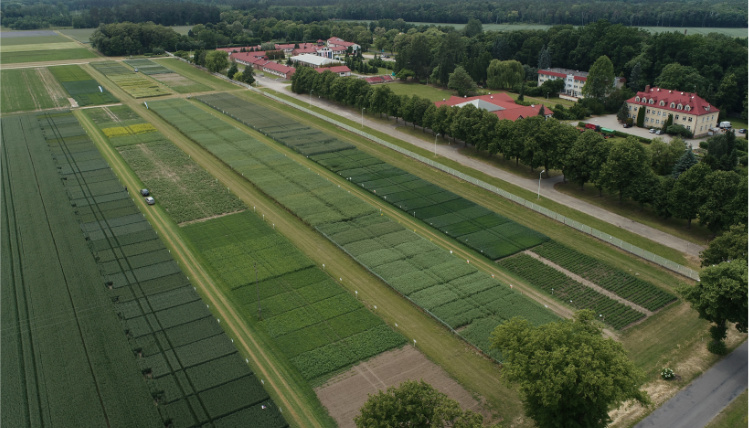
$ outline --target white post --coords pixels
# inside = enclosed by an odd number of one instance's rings
[[[362,130],[363,128],[363,122],[364,116],[364,112],[366,109],[364,106],[362,109],[361,124]]]
[[[545,172],[545,169],[541,171],[539,175],[539,179],[537,195],[537,199],[540,199],[540,193],[541,177],[544,172]]]
[[[434,152],[435,158],[437,155],[437,140],[439,136],[439,134],[438,132],[435,136],[434,148]]]

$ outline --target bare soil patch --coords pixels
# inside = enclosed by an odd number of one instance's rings
[[[324,385],[315,389],[316,394],[340,428],[355,428],[354,419],[370,394],[374,394],[389,387],[398,385],[407,380],[423,380],[459,403],[463,409],[481,413],[484,417],[485,422],[492,419],[490,412],[475,398],[437,365],[428,360],[422,353],[412,346],[406,346],[402,348],[386,352],[368,361],[360,363],[349,370],[331,379]]]
[[[187,86],[195,83],[193,81],[179,74],[175,73],[164,73],[150,76],[162,83],[170,87],[181,86]]]

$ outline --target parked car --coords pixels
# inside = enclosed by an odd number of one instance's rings
[[[651,134],[655,133],[656,130],[654,128],[650,128],[649,131]]]
[[[145,197],[150,195],[150,193],[148,189],[145,188],[140,190],[141,195]]]
[[[742,134],[746,134],[747,130],[742,128],[743,129],[739,129],[738,132]]]
[[[155,203],[155,199],[153,198],[154,197],[148,196],[144,198],[146,199],[145,200],[148,205],[154,205]]]
[[[657,135],[661,135],[662,134],[662,130],[658,129],[660,130],[656,130],[655,134]]]

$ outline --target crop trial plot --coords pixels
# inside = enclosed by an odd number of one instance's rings
[[[67,65],[50,67],[49,69],[63,87],[77,103],[80,106],[96,105],[114,103],[118,102],[117,98],[107,91],[83,69],[76,65]]]
[[[338,284],[256,214],[245,212],[189,225],[183,228],[191,242],[206,259],[217,276],[222,279],[233,299],[249,319],[260,317],[260,325],[306,379],[314,383],[319,382],[337,371],[385,351],[404,344],[406,340],[369,311],[356,299],[341,288]]]
[[[131,59],[122,61],[135,69],[139,72],[147,75],[151,75],[165,73],[173,73],[173,71],[149,59]]]
[[[2,103],[0,109],[3,113],[47,109],[68,106],[67,96],[47,68],[30,68],[26,69],[0,70],[0,99]]]
[[[142,74],[136,73],[131,69],[113,61],[106,61],[91,64],[95,69],[103,74],[131,96],[135,99],[161,96],[172,93],[153,80]]]
[[[64,200],[31,207],[37,214],[20,213],[29,218],[42,217],[52,207],[68,208],[70,224],[61,225],[67,233],[75,233],[80,251],[71,252],[68,244],[57,253],[71,253],[73,266],[64,268],[69,281],[86,288],[80,294],[79,320],[96,323],[97,327],[75,328],[75,317],[49,318],[50,314],[63,315],[59,305],[70,300],[69,294],[58,295],[51,292],[49,284],[66,283],[46,276],[55,269],[45,269],[43,275],[23,275],[26,281],[38,276],[46,288],[37,298],[46,297],[53,306],[43,315],[57,324],[73,322],[68,330],[50,329],[50,333],[66,342],[67,347],[53,341],[36,328],[26,328],[31,334],[35,350],[44,349],[46,339],[54,346],[53,361],[46,361],[44,371],[64,366],[65,375],[55,382],[45,382],[44,400],[59,399],[60,403],[43,403],[50,410],[32,413],[31,418],[52,416],[55,423],[73,426],[93,426],[110,424],[125,426],[138,417],[138,425],[200,426],[248,416],[265,405],[268,427],[283,427],[287,424],[259,381],[251,372],[177,265],[71,113],[40,114],[37,129],[44,128],[41,143],[48,165],[36,162],[27,171],[49,171],[49,177],[19,181],[15,178],[9,182],[36,188],[41,183],[57,184],[53,195]],[[84,370],[74,370],[76,358],[85,362],[85,353],[71,349],[77,342],[59,331],[88,335],[96,333],[104,335],[86,348],[92,363]],[[113,360],[113,350],[101,350],[100,343],[110,343],[123,353],[125,361]],[[209,381],[221,367],[233,375],[220,383]],[[34,258],[49,266],[55,259],[41,248]],[[118,379],[98,366],[129,370]],[[237,397],[217,407],[214,396],[218,393]],[[87,259],[96,277],[84,278],[77,272],[85,272]],[[100,406],[90,406],[102,400],[113,403],[101,416]],[[84,382],[86,370],[99,370],[94,381]],[[18,190],[26,202],[38,192]],[[56,208],[53,212],[56,226],[65,212]],[[3,422],[16,419],[6,419],[6,394],[3,394]],[[109,318],[93,317],[92,312],[107,311]],[[110,331],[98,327],[108,319],[112,321]],[[8,359],[3,357],[4,388],[8,378],[5,366]],[[33,426],[37,423],[17,423],[7,422],[9,426]],[[30,251],[31,240],[25,239],[23,248]],[[34,236],[40,235],[45,228],[33,228]],[[40,300],[33,310],[45,310]],[[18,132],[6,127],[3,118],[3,132]],[[25,319],[42,319],[26,313]],[[27,152],[25,145],[19,145],[22,154]],[[55,242],[62,236],[55,232]],[[101,301],[91,300],[99,294]]]
[[[236,128],[228,128],[223,121],[183,100],[168,100],[151,103],[150,108],[295,214],[302,220],[315,227],[371,271],[382,278],[398,291],[407,296],[430,287],[441,287],[446,289],[439,300],[429,300],[425,293],[414,295],[414,303],[427,309],[434,309],[435,316],[453,317],[442,321],[455,330],[461,327],[460,334],[488,354],[497,357],[497,353],[489,349],[489,332],[503,320],[520,314],[536,323],[546,322],[557,318],[550,311],[495,280],[425,239],[405,230],[402,226],[379,214],[368,204]],[[233,290],[246,290],[248,298],[252,297],[251,283],[255,271],[249,271],[235,258],[242,257],[242,250],[222,252],[204,243],[204,252],[228,261],[219,272]],[[311,315],[302,310],[288,314],[282,325],[301,326]],[[268,270],[258,267],[258,276],[261,280],[269,276]],[[479,284],[478,290],[462,283],[469,278]],[[264,242],[255,246],[262,248],[270,244]],[[418,284],[418,289],[406,289],[413,284]],[[218,230],[208,235],[222,235]],[[426,254],[434,255],[433,261]]]

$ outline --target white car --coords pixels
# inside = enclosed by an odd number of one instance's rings
[[[155,203],[155,199],[153,197],[149,196],[144,198],[146,199],[145,200],[148,205],[154,205]]]

